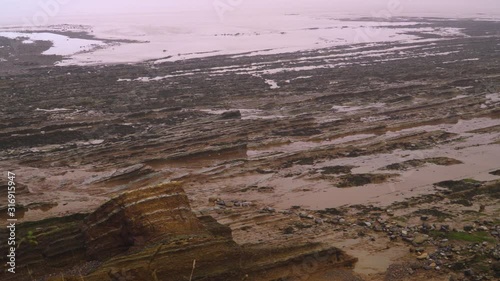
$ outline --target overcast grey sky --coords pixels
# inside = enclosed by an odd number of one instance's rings
[[[480,13],[497,17],[500,13],[500,0],[145,0],[8,0],[0,0],[0,24],[15,24],[22,23],[24,19],[31,18],[38,13],[48,13],[54,17],[68,17],[74,15],[96,14],[107,15],[130,13],[169,12],[197,10],[215,14],[215,4],[222,4],[234,5],[239,9],[245,9],[251,13],[268,12],[297,12],[303,9],[317,9],[323,12],[330,12],[334,14],[353,14],[366,15],[386,8],[392,3],[399,2],[404,8],[404,15],[431,15],[444,17],[465,16],[473,16]],[[59,3],[55,8],[53,3]]]

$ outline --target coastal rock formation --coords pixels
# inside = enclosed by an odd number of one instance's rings
[[[85,225],[83,232],[86,238],[87,254],[92,259],[102,260],[123,252],[133,247],[139,247],[163,239],[170,239],[182,235],[199,235],[208,234],[201,223],[191,211],[187,196],[178,183],[171,183],[154,186],[150,186],[123,193],[117,197],[110,200],[85,219]]]
[[[58,280],[98,281],[135,280],[270,280],[306,274],[291,268],[311,261],[318,270],[350,266],[357,261],[342,251],[319,243],[292,243],[280,245],[267,245],[259,244],[239,245],[233,240],[230,228],[217,222],[214,218],[207,216],[196,217],[190,207],[188,198],[179,182],[170,182],[162,184],[149,186],[125,192],[111,199],[89,215],[81,214],[29,223],[19,224],[19,235],[24,238],[18,250],[18,266],[16,275],[4,273],[0,276],[2,280]]]

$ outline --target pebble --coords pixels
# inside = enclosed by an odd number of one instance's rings
[[[471,269],[467,269],[464,271],[464,275],[468,277],[473,277],[475,274],[473,270]]]
[[[273,213],[277,211],[273,208],[268,206],[265,207],[261,210],[266,212]]]
[[[300,212],[299,215],[300,218],[307,218],[308,214],[304,212]]]
[[[471,231],[475,228],[471,225],[465,225],[463,228],[464,231]]]
[[[419,234],[416,234],[413,240],[414,243],[418,244],[422,244],[428,240],[428,236],[423,234],[417,233]]]
[[[418,260],[423,260],[428,258],[429,257],[427,253],[424,253],[418,256],[417,257]]]
[[[450,230],[450,229],[449,225],[441,225],[440,230],[441,231],[446,232]]]
[[[243,207],[248,207],[253,205],[253,203],[251,202],[245,201],[247,202],[242,202],[241,205]]]

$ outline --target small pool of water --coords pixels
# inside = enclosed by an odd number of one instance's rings
[[[47,32],[34,32],[30,33],[20,32],[0,32],[0,37],[6,37],[12,39],[21,38],[26,39],[22,42],[25,44],[32,44],[36,41],[51,41],[53,44],[53,46],[41,54],[48,55],[55,55],[68,56],[79,53],[92,50],[97,47],[104,46],[107,44],[103,42],[98,40],[81,39],[79,38],[73,38],[63,35]]]

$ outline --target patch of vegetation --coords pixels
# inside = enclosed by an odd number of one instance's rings
[[[455,231],[447,232],[442,232],[435,230],[429,232],[429,235],[434,238],[445,239],[445,238],[451,240],[468,242],[475,243],[489,242],[494,243],[495,239],[488,234],[490,233],[484,232],[475,232],[471,233]]]
[[[435,158],[430,158],[424,159],[425,162],[430,163],[437,165],[441,165],[446,166],[454,165],[463,164],[463,162],[459,160],[451,158],[445,157],[433,157]]]
[[[488,194],[492,197],[496,199],[500,199],[500,181],[498,181],[490,185],[487,185],[484,189],[486,194]]]
[[[472,210],[464,210],[463,213],[465,215],[473,216],[474,217],[478,217],[485,216],[485,214]]]
[[[337,185],[337,187],[342,188],[350,187],[361,186],[369,184],[379,184],[385,182],[389,179],[398,175],[394,174],[349,174],[338,177],[340,181]]]
[[[310,157],[306,158],[300,159],[294,162],[294,164],[299,165],[313,165],[314,163],[314,158]]]
[[[427,234],[434,239],[442,239],[446,238],[446,232],[442,232],[437,230],[430,230]]]
[[[429,163],[437,165],[447,166],[459,164],[462,164],[463,162],[452,158],[444,157],[433,157],[435,158],[416,159],[408,160],[401,163],[397,163],[391,164],[383,168],[383,169],[390,170],[407,170],[411,168],[415,168],[423,166],[427,163]]]
[[[389,170],[406,170],[410,168],[419,167],[424,165],[426,163],[422,160],[414,159],[399,163],[397,163],[391,164],[385,167],[384,168],[384,169]]]
[[[29,243],[29,245],[33,245],[34,246],[38,245],[37,237],[33,234],[33,231],[28,231],[27,235],[20,240],[17,246],[18,248],[25,242]]]
[[[466,179],[461,180],[466,183],[476,184],[478,183],[480,184],[481,182],[470,178],[466,178]]]
[[[473,266],[474,271],[477,272],[488,273],[490,270],[490,265],[489,267],[485,260],[481,260],[481,258],[476,258],[475,260],[474,258],[472,262],[476,262],[475,263]],[[476,261],[476,260],[480,260],[481,261]]]
[[[447,218],[452,218],[453,216],[453,215],[441,211],[435,208],[431,208],[433,209],[421,209],[414,212],[413,213],[413,214],[421,216],[421,215],[434,216],[434,217],[442,219]]]
[[[472,190],[481,186],[482,182],[474,180],[475,179],[465,179],[456,181],[452,180],[444,181],[434,184],[439,187],[445,188],[452,192],[458,192]]]
[[[405,217],[393,217],[392,219],[396,221],[402,222],[405,223],[409,220]]]
[[[302,158],[289,160],[283,163],[281,168],[289,168],[295,165],[313,165],[315,161],[315,158],[311,157],[306,157]]]
[[[454,240],[470,242],[474,243],[491,242],[495,242],[495,239],[490,236],[487,232],[479,232],[469,233],[471,234],[464,232],[448,232],[450,233],[446,233],[446,238],[450,240]]]
[[[481,195],[487,195],[495,199],[500,199],[500,181],[496,181],[496,182],[491,183],[465,192],[457,194],[456,193],[454,197],[459,196],[462,198],[473,198],[474,196]]]
[[[325,167],[321,168],[322,172],[320,173],[325,174],[350,174],[352,169],[356,167],[354,166],[327,166],[329,167]]]
[[[469,207],[474,205],[473,204],[470,200],[464,199],[459,199],[457,200],[453,200],[452,199],[451,204],[456,204],[465,206]]]

